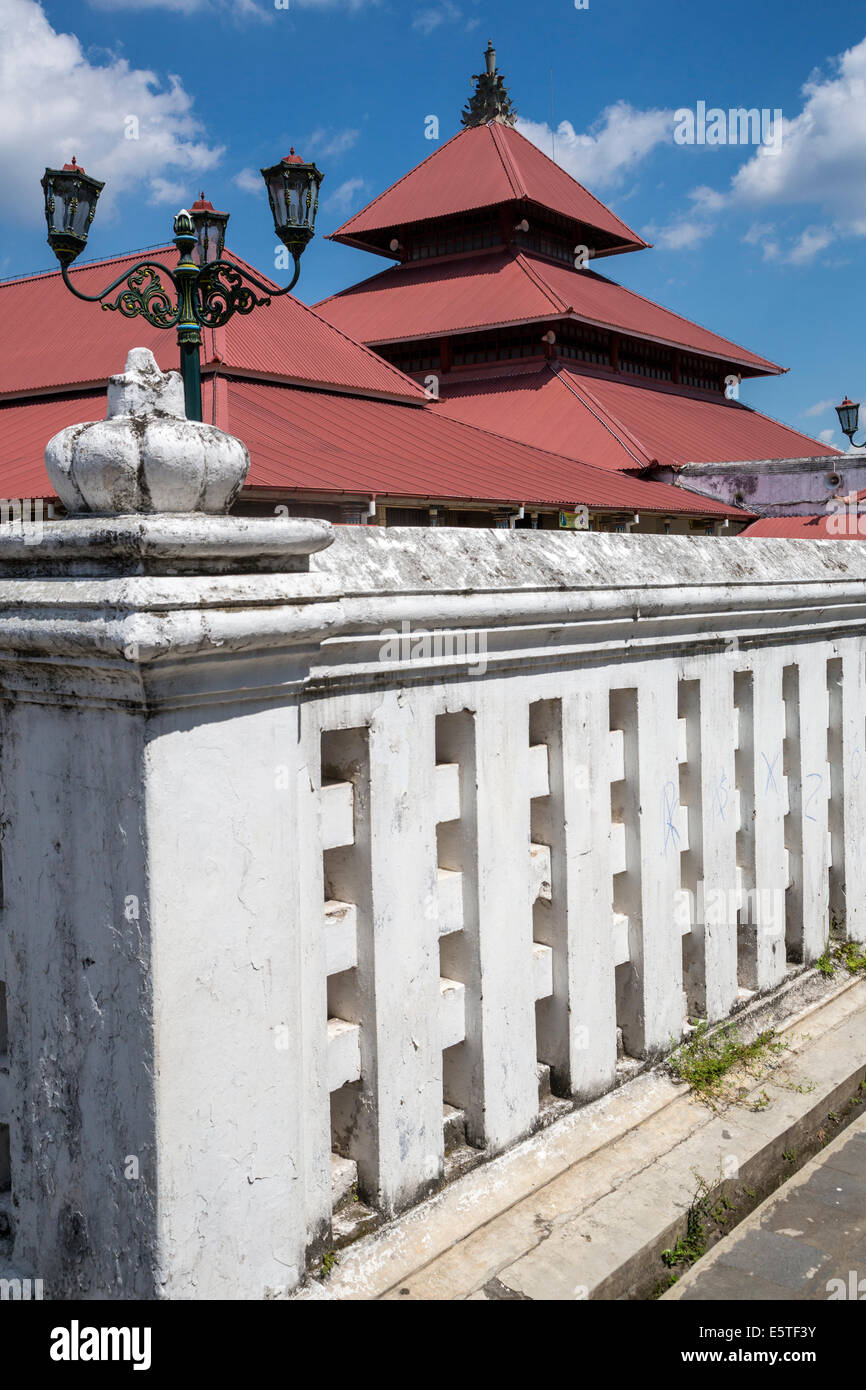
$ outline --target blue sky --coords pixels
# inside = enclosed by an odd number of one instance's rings
[[[862,320],[866,245],[866,11],[861,0],[726,0],[726,4],[686,4],[679,0],[591,0],[583,10],[568,0],[287,0],[156,0],[0,0],[0,167],[5,193],[0,210],[0,276],[11,276],[49,266],[38,181],[44,166],[76,156],[90,172],[108,181],[91,235],[88,258],[166,240],[174,210],[203,189],[216,205],[232,212],[228,242],[236,252],[271,272],[275,241],[258,169],[295,147],[325,170],[318,230],[324,234],[432,151],[424,119],[437,114],[442,141],[454,133],[490,36],[526,133],[551,152],[551,68],[557,159],[656,247],[599,264],[604,273],[792,369],[786,377],[743,384],[741,398],[776,417],[841,445],[832,404],[845,392],[866,399]],[[711,108],[754,107],[783,113],[781,148],[774,152],[748,146],[676,144],[674,112],[701,102]],[[309,302],[386,267],[387,262],[318,238],[306,254],[298,294]],[[130,115],[138,120],[138,140],[125,138]]]

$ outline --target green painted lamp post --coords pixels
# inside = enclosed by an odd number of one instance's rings
[[[846,396],[841,405],[835,407],[842,431],[848,438],[854,448],[863,448],[863,444],[857,446],[853,437],[858,427],[859,419],[860,404],[852,401]]]
[[[287,157],[262,172],[267,187],[276,233],[293,257],[295,271],[289,286],[276,291],[245,270],[222,258],[228,214],[218,212],[201,196],[190,210],[182,209],[174,219],[174,241],[180,257],[174,269],[149,259],[138,263],[94,296],[81,293],[69,279],[68,268],[84,249],[103,183],[88,176],[74,159],[60,170],[46,169],[42,179],[49,243],[58,259],[66,287],[77,297],[132,318],[140,315],[155,328],[176,329],[188,419],[201,421],[200,349],[202,327],[222,327],[236,312],[246,314],[293,290],[300,274],[300,257],[314,234],[322,174],[314,164],[305,164],[293,151]],[[112,302],[104,302],[120,285],[126,285]],[[175,292],[167,288],[161,276],[169,281]],[[252,286],[265,293],[257,297]]]

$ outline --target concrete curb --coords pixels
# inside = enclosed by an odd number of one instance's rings
[[[790,1051],[775,1072],[752,1089],[770,1094],[770,1107],[756,1113],[738,1105],[717,1116],[659,1068],[644,1072],[618,1090],[569,1115],[506,1154],[473,1171],[423,1204],[346,1250],[327,1282],[314,1281],[296,1297],[334,1299],[645,1298],[666,1273],[659,1256],[682,1229],[700,1171],[713,1191],[743,1185],[764,1196],[762,1187],[777,1181],[784,1149],[802,1148],[831,1110],[842,1107],[866,1072],[866,982],[851,977],[829,982],[810,971],[800,972],[773,995],[751,1001],[733,1020],[746,1036],[774,1023],[791,1041]]]
[[[692,1266],[677,1284],[662,1295],[663,1300],[673,1301],[694,1297],[695,1284],[701,1283],[713,1299],[719,1297],[717,1285],[726,1282],[723,1266],[718,1282],[714,1276],[715,1267],[748,1237],[762,1231],[765,1222],[772,1228],[772,1218],[788,1211],[807,1195],[813,1178],[838,1162],[851,1138],[856,1135],[866,1137],[866,1108],[864,1104],[858,1117],[761,1203],[702,1259]],[[830,1213],[820,1210],[820,1204],[813,1203],[813,1210],[819,1208],[816,1224],[808,1230],[787,1229],[770,1239],[801,1239],[808,1244],[822,1242],[824,1230],[830,1226]],[[752,1280],[734,1272],[735,1292],[729,1298],[746,1300],[767,1296],[767,1277]],[[861,1209],[847,1218],[856,1240],[862,1232],[866,1210]],[[807,1292],[807,1282],[819,1269],[804,1271],[803,1288],[795,1297],[815,1297],[814,1291]],[[777,1297],[790,1297],[789,1286],[774,1290]],[[822,1282],[834,1273],[832,1265],[820,1271]],[[845,1175],[845,1163],[839,1178],[840,1183]],[[706,1297],[702,1291],[697,1297]],[[763,1291],[756,1292],[756,1285]]]

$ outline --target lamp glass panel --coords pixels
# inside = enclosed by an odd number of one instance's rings
[[[304,196],[307,185],[307,180],[305,176],[292,171],[286,176],[289,220],[291,225],[298,226],[305,221],[304,206]]]
[[[88,231],[92,200],[89,188],[83,187],[77,190],[78,196],[69,206],[69,227],[78,236],[85,237]]]
[[[195,263],[200,266],[212,263],[220,259],[223,253],[228,214],[221,215],[205,210],[195,210],[192,215],[196,236],[196,243],[192,250],[192,257]]]
[[[275,214],[275,220],[277,227],[286,226],[287,215],[285,189],[282,174],[278,173],[270,179],[269,186]]]
[[[841,426],[843,433],[848,434],[853,434],[857,430],[859,418],[859,403],[853,403],[849,405],[844,405],[837,408]]]

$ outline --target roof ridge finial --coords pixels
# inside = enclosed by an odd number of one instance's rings
[[[464,127],[480,126],[494,120],[514,127],[518,116],[504,85],[504,78],[496,68],[496,52],[491,38],[485,53],[486,72],[472,77],[477,87],[462,114],[461,120]]]

